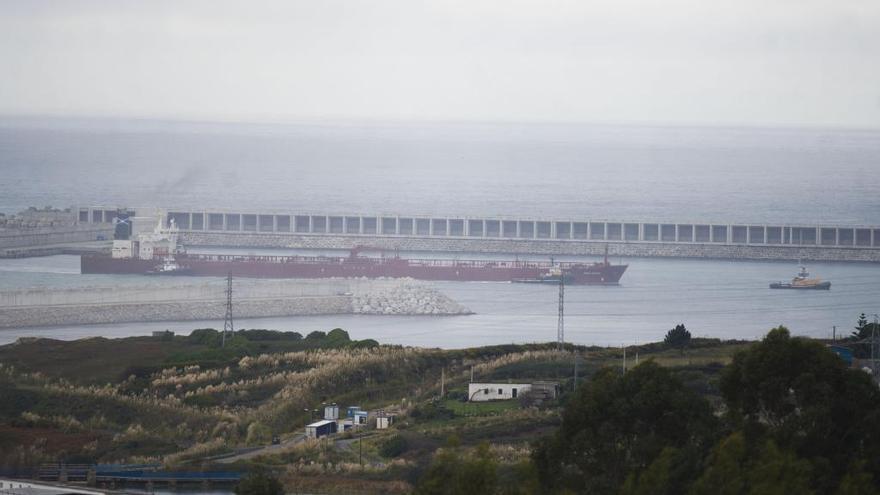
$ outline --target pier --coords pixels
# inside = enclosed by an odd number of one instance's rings
[[[850,261],[880,262],[880,226],[858,225],[810,225],[691,222],[659,222],[613,221],[583,218],[575,219],[548,219],[493,217],[457,217],[392,215],[316,214],[312,213],[140,208],[83,207],[76,209],[80,224],[109,224],[121,214],[130,217],[135,231],[143,231],[153,226],[159,211],[180,228],[182,243],[192,246],[220,246],[254,248],[304,248],[349,249],[359,244],[384,249],[550,255],[599,255],[608,244],[612,256],[695,257],[699,258]]]

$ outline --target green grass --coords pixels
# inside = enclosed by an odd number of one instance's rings
[[[516,400],[491,401],[485,402],[461,402],[457,400],[447,399],[441,404],[446,408],[453,411],[458,416],[472,416],[495,415],[500,414],[506,411],[517,409],[520,407]]]

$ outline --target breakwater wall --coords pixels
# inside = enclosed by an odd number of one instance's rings
[[[120,287],[100,287],[69,289],[30,289],[0,292],[0,328],[154,321],[221,320],[225,317],[225,281],[212,281],[196,285]],[[329,279],[324,280],[237,280],[233,288],[235,318],[337,314],[438,315],[470,314],[468,310],[427,284],[406,280]]]
[[[547,255],[594,255],[608,243],[618,256],[644,256],[765,260],[786,260],[880,262],[880,225],[831,225],[728,223],[700,221],[615,221],[585,218],[560,219],[475,216],[471,217],[341,214],[293,212],[225,210],[195,210],[149,207],[127,208],[93,206],[74,208],[79,224],[102,225],[121,215],[131,219],[134,233],[151,232],[159,217],[180,227],[182,242],[191,246],[346,249],[359,245],[388,249]]]
[[[880,249],[869,249],[836,247],[832,248],[804,245],[750,245],[728,244],[600,241],[576,241],[508,239],[436,238],[427,237],[353,236],[327,234],[319,235],[293,234],[215,233],[187,231],[181,235],[181,242],[190,246],[254,248],[282,248],[349,249],[361,245],[377,249],[412,251],[461,252],[495,254],[566,255],[599,257],[603,255],[607,244],[610,256],[623,257],[699,258],[710,259],[858,262],[880,262]]]
[[[109,224],[80,224],[75,226],[32,228],[20,228],[0,229],[0,249],[58,244],[64,244],[95,241],[100,238],[112,239],[114,228]]]

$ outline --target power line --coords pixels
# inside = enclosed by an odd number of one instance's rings
[[[233,292],[232,285],[232,277],[230,272],[227,277],[227,283],[226,294],[227,298],[226,305],[226,311],[224,323],[224,328],[222,336],[222,346],[225,347],[225,344],[227,332],[234,335],[234,328],[232,306],[232,296]]]
[[[557,348],[561,351],[564,346],[564,281],[565,273],[561,271],[559,281],[558,310],[557,335]]]

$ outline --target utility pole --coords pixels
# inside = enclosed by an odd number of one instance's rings
[[[445,368],[444,366],[441,370],[441,392],[440,396],[441,400],[444,398],[445,394]]]
[[[876,356],[875,352],[876,342],[876,330],[877,324],[876,319],[872,327],[871,335],[870,340],[870,352],[871,356],[870,358],[871,362],[870,366],[872,374],[876,381]]]
[[[232,296],[233,292],[232,285],[232,279],[231,272],[229,272],[227,278],[227,283],[226,294],[227,298],[226,307],[226,311],[224,323],[224,327],[222,337],[222,342],[221,346],[225,348],[225,344],[227,332],[233,335],[234,331],[232,304]]]
[[[627,369],[626,348],[626,347],[624,344],[623,349],[623,359],[622,370],[624,374],[626,373]]]
[[[573,391],[577,391],[578,377],[579,355],[576,350],[574,353],[574,372]]]
[[[560,271],[558,305],[557,343],[557,349],[562,352],[564,345],[564,272]]]
[[[832,331],[832,341],[836,341],[836,326],[833,326]]]
[[[470,383],[473,383],[474,381],[474,368],[473,363],[470,368]]]

